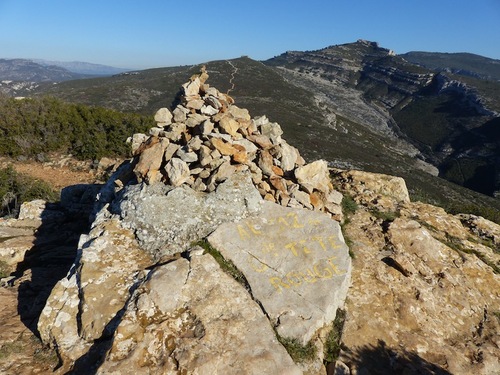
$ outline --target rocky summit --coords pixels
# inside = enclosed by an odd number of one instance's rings
[[[80,374],[340,374],[494,374],[500,372],[500,225],[470,214],[450,215],[440,208],[410,200],[403,178],[359,171],[330,169],[324,159],[307,163],[296,148],[284,141],[281,127],[264,116],[252,118],[247,110],[237,107],[231,97],[208,85],[205,69],[184,84],[171,108],[160,108],[155,115],[157,125],[147,134],[136,134],[129,138],[134,158],[121,164],[101,189],[93,185],[69,187],[63,191],[61,204],[53,206],[40,201],[23,205],[19,218],[0,221],[0,271],[11,275],[2,279],[0,316],[8,328],[0,333],[0,372],[10,374],[50,372]],[[42,340],[30,358],[27,327]],[[72,222],[72,239],[64,232]],[[46,259],[51,259],[51,269],[43,270]],[[81,221],[90,216],[90,228]],[[58,234],[66,241],[54,241]]]
[[[340,204],[342,196],[331,184],[327,163],[321,160],[306,164],[299,151],[284,140],[280,126],[263,117],[252,119],[247,111],[234,105],[232,98],[207,84],[208,74],[203,70],[183,85],[174,109],[162,108],[154,115],[158,126],[151,129],[149,135],[137,134],[130,138],[133,160],[121,166],[99,193],[90,232],[80,238],[76,258],[67,275],[55,285],[38,320],[38,331],[43,342],[56,349],[64,368],[76,372],[91,368],[98,373],[300,374],[324,372],[323,339],[330,332],[338,309],[344,305],[351,274],[351,260],[337,220],[342,218]],[[299,361],[291,348],[309,348],[308,362]]]

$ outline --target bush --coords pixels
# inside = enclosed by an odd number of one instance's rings
[[[59,199],[58,194],[46,183],[18,173],[10,166],[6,168],[0,169],[0,197],[1,201],[0,210],[0,216],[6,216],[4,215],[14,216],[16,215],[22,203],[36,199],[42,199],[50,202]]]
[[[47,97],[31,99],[17,100],[0,96],[0,154],[12,157],[24,156],[33,157],[41,153],[56,151],[70,153],[80,159],[98,159],[104,156],[119,156],[128,157],[129,149],[125,142],[128,137],[135,133],[148,131],[154,124],[153,117],[119,112],[107,109],[76,104],[69,104],[53,98]]]

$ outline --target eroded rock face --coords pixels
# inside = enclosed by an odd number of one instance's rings
[[[118,373],[125,374],[147,373],[228,374],[236,373],[249,374],[302,374],[300,370],[293,362],[286,351],[277,340],[267,318],[243,287],[223,272],[212,257],[200,249],[191,252],[190,260],[182,258],[155,269],[136,293],[116,331],[113,343],[104,363],[99,369],[98,374]]]
[[[152,264],[152,258],[140,249],[133,233],[122,227],[116,218],[100,217],[90,233],[81,237],[77,259],[67,275],[55,286],[39,319],[38,328],[43,341],[58,349],[60,356],[75,361],[86,353],[95,340],[109,336],[115,328],[108,326],[122,308],[129,297],[129,290],[143,278],[141,271]]]
[[[379,199],[373,200],[375,189],[370,187],[379,176],[374,173],[366,179],[359,177],[350,181],[350,193],[356,201],[361,203],[346,228],[345,234],[352,242],[351,249],[355,256],[353,261],[352,284],[346,306],[347,318],[342,339],[344,347],[341,357],[351,372],[376,374],[401,373],[481,374],[493,374],[499,371],[498,360],[500,353],[500,321],[496,315],[500,308],[500,278],[494,267],[499,265],[500,256],[493,243],[500,226],[466,215],[449,215],[443,209],[419,202],[411,203],[404,199],[405,195],[392,184],[383,189],[378,188]]]

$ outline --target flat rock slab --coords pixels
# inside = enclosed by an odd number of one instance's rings
[[[318,329],[334,320],[337,308],[343,306],[350,282],[351,268],[351,260],[338,223],[322,213],[301,209],[286,208],[270,202],[264,202],[260,216],[244,219],[236,223],[224,223],[207,239],[226,259],[230,259],[245,276],[251,288],[254,298],[258,299],[280,335],[295,338],[305,343],[311,339]]]

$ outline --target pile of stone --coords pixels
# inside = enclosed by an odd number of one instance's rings
[[[160,182],[176,187],[185,184],[200,192],[211,192],[231,175],[240,171],[250,171],[254,185],[264,199],[290,207],[302,207],[326,212],[339,220],[341,216],[340,203],[343,196],[332,188],[327,163],[321,159],[307,165],[297,149],[281,138],[283,132],[279,124],[270,122],[265,116],[251,119],[248,110],[237,107],[230,96],[220,92],[206,83],[208,76],[203,66],[201,73],[192,77],[189,82],[184,84],[178,98],[180,103],[171,111],[163,107],[154,115],[157,126],[151,129],[149,136],[142,134],[135,134],[130,140],[136,164],[134,171],[139,181],[149,184]]]

